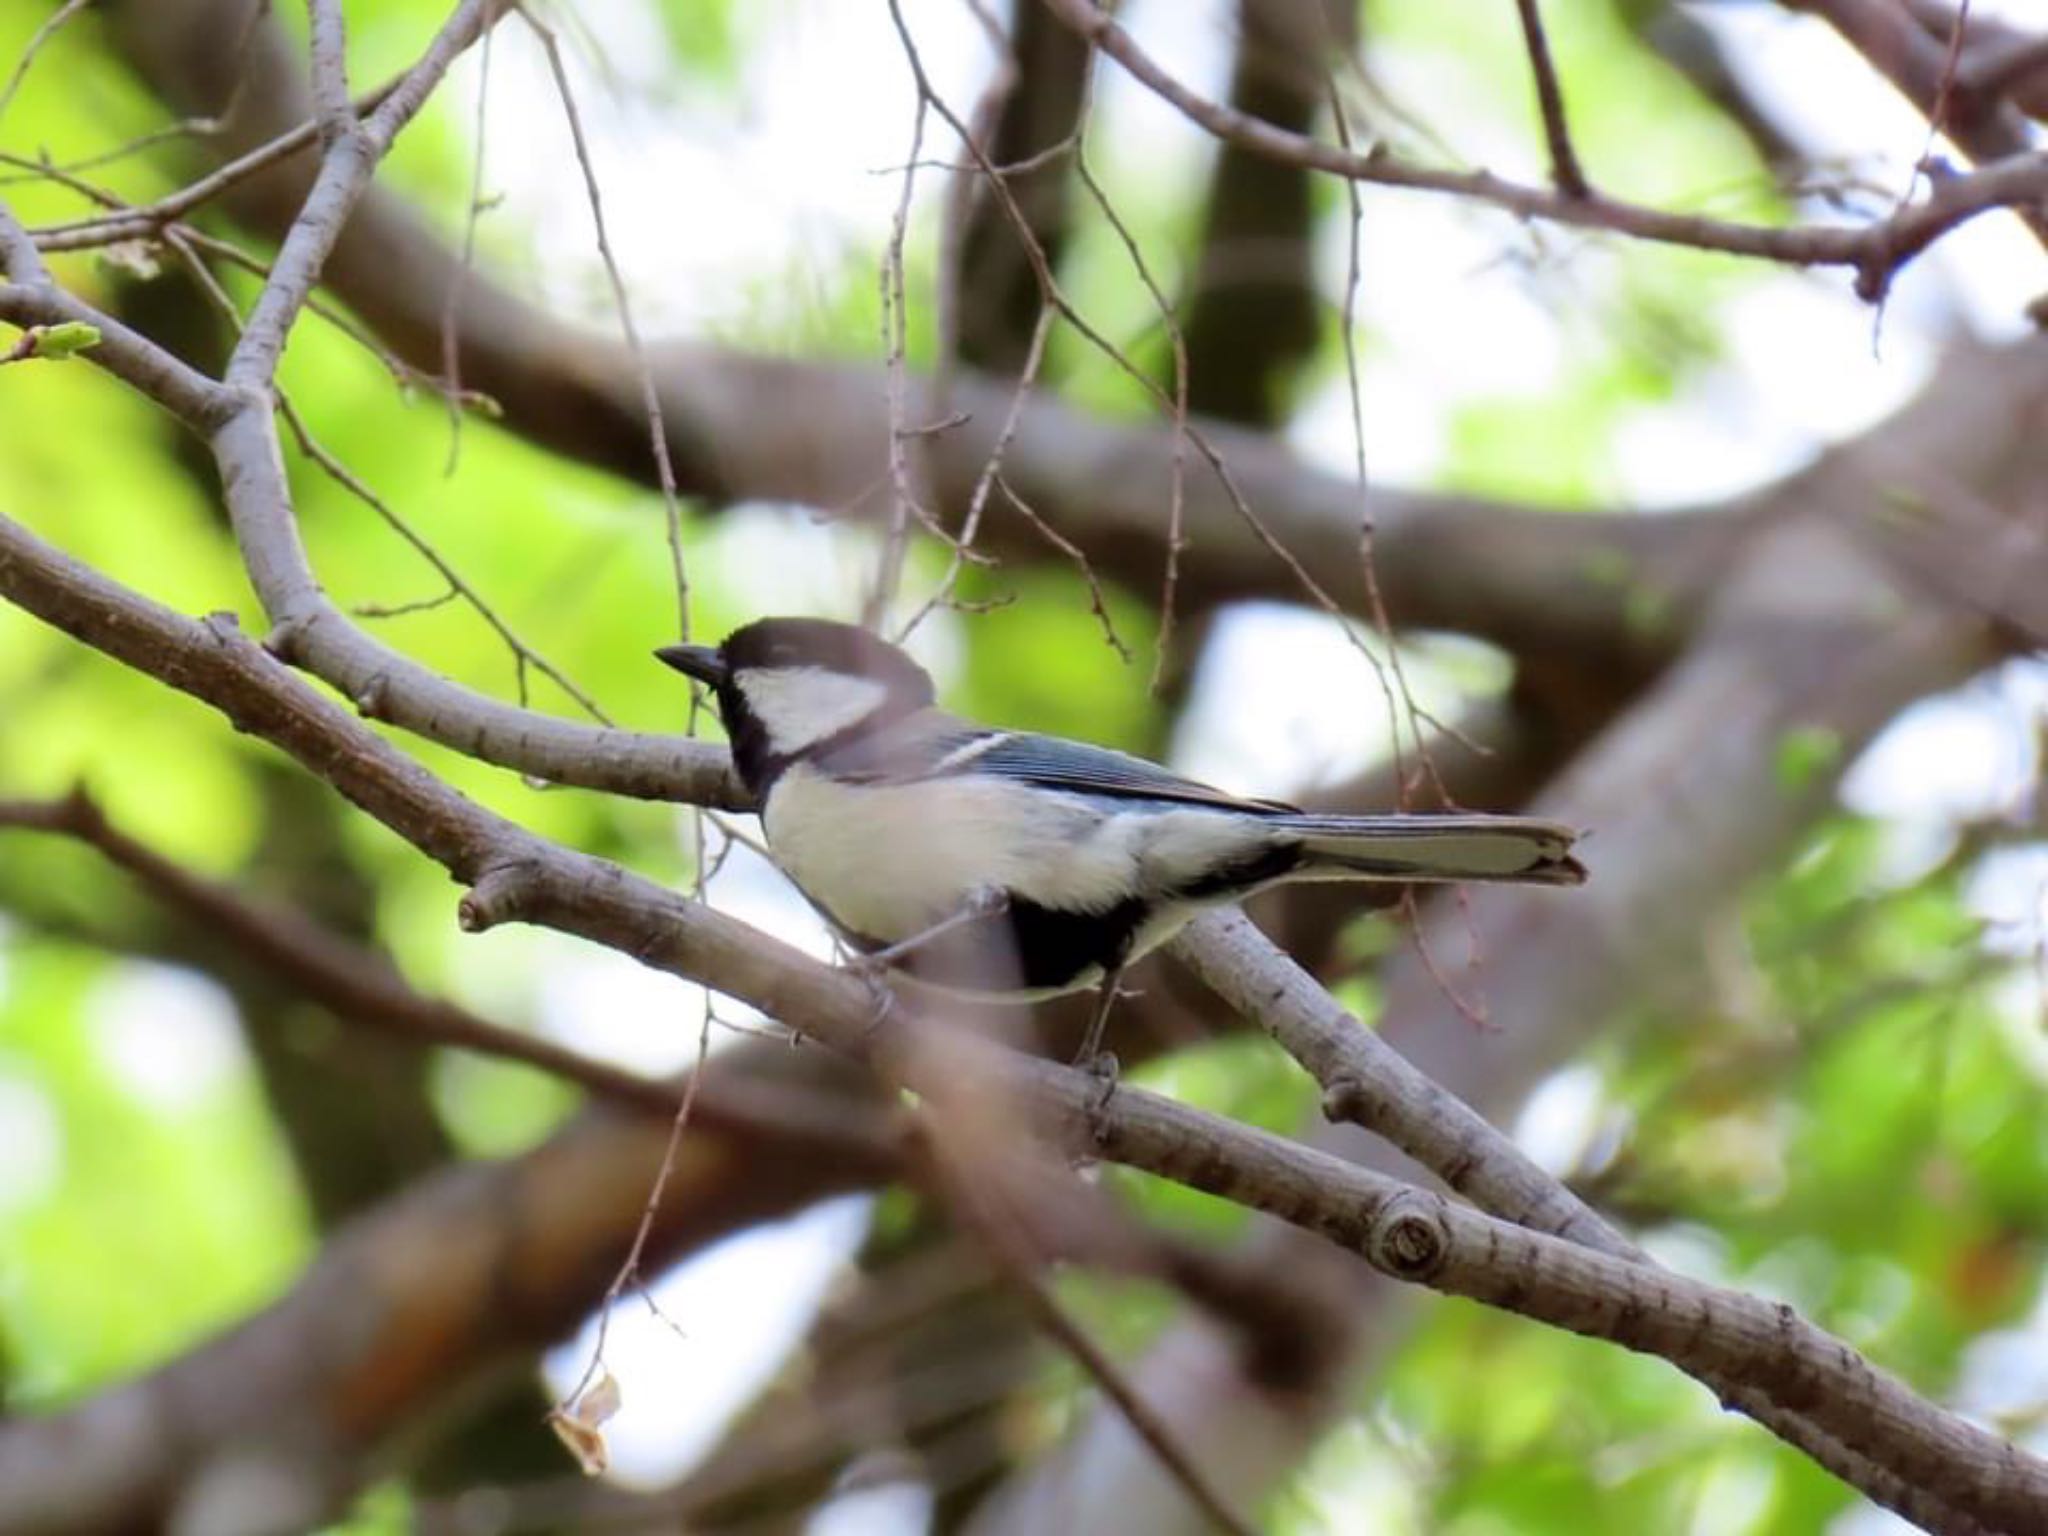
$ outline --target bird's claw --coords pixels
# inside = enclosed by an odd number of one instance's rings
[[[1090,1059],[1076,1065],[1098,1081],[1099,1085],[1090,1100],[1088,1115],[1092,1138],[1099,1147],[1107,1141],[1106,1113],[1116,1093],[1120,1079],[1120,1064],[1114,1052],[1099,1051]]]
[[[885,979],[893,967],[889,961],[878,954],[849,954],[840,963],[840,967],[846,974],[864,981],[871,991],[886,991],[890,988]]]
[[[874,1007],[863,1028],[863,1042],[871,1045],[888,1019],[896,1003],[896,994],[886,979],[890,966],[887,962],[865,955],[854,953],[843,956],[841,966],[844,972],[860,982],[867,989]]]

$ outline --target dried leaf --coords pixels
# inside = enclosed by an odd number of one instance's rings
[[[547,1418],[548,1425],[576,1459],[585,1475],[594,1477],[603,1473],[609,1465],[609,1452],[600,1427],[620,1409],[622,1396],[617,1380],[605,1370],[592,1385],[568,1404],[552,1408]]]

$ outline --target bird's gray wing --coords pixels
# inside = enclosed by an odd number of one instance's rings
[[[1148,760],[1095,745],[1047,735],[1003,731],[930,710],[837,747],[817,760],[817,767],[842,781],[873,784],[910,782],[926,778],[986,774],[1065,793],[1172,802],[1270,815],[1296,813],[1296,808],[1283,802],[1240,798],[1176,774]]]
[[[956,755],[957,767],[941,770],[994,774],[1065,792],[1206,806],[1258,814],[1292,813],[1295,808],[1282,802],[1241,798],[1173,773],[1150,761],[1100,746],[1050,736],[1017,733],[999,733],[984,745],[962,748]]]

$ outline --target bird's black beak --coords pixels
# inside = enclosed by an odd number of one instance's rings
[[[693,644],[678,644],[659,648],[653,653],[657,658],[671,667],[712,688],[720,687],[727,679],[728,669],[720,651],[715,647]]]

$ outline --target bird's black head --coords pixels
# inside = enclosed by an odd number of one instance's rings
[[[658,658],[712,688],[743,782],[759,797],[788,762],[852,739],[934,703],[932,679],[905,652],[857,626],[807,618],[767,618],[733,631],[719,648],[680,644],[657,650]]]

